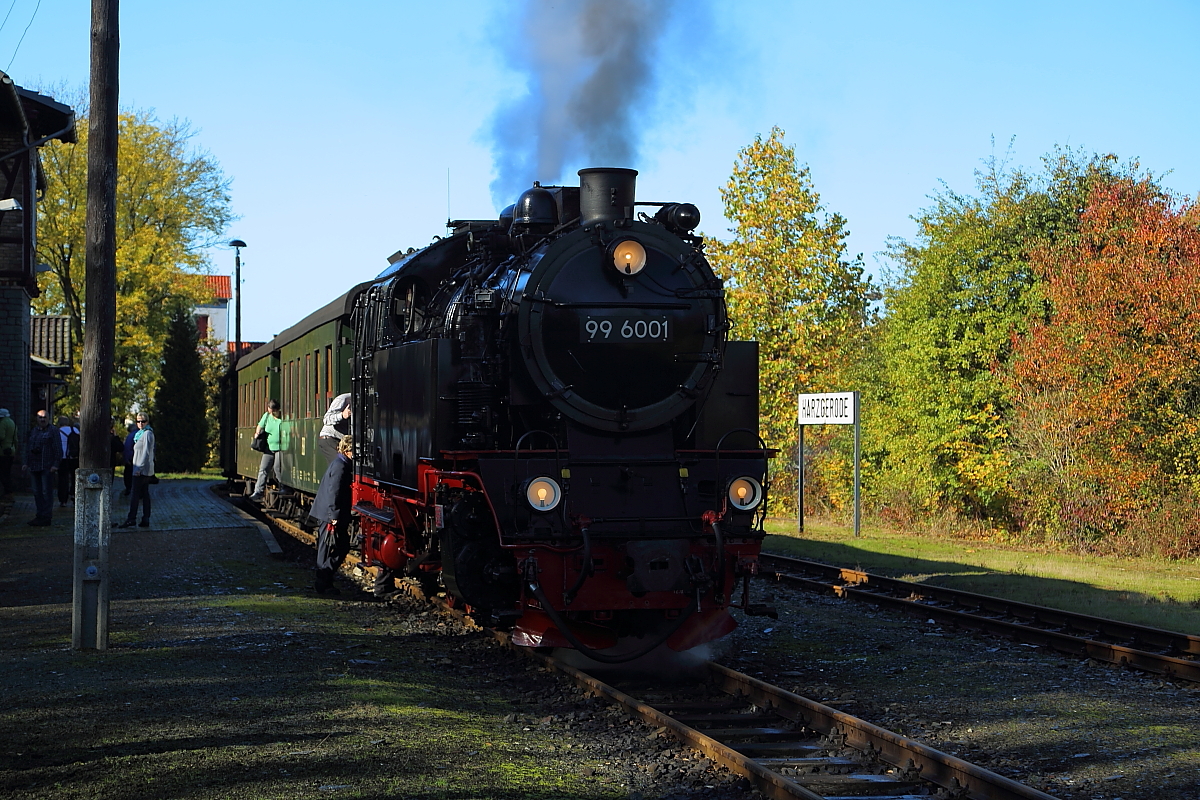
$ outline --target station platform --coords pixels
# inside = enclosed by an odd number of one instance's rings
[[[250,528],[258,532],[270,553],[282,552],[267,526],[216,494],[212,489],[221,482],[207,479],[166,479],[150,487],[152,509],[149,528],[139,531],[168,533],[189,530],[212,530]],[[0,520],[0,525],[10,533],[24,526],[36,514],[32,494],[26,491],[15,495],[13,504]],[[118,479],[110,494],[110,519],[115,525],[123,522],[128,514],[129,498],[123,495],[124,484]],[[76,510],[72,502],[62,507],[55,499],[50,530],[73,531]],[[29,527],[30,532],[40,529]]]

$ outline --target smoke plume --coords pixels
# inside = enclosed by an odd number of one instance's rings
[[[500,108],[492,124],[497,174],[490,188],[498,206],[507,206],[536,179],[546,183],[568,181],[567,169],[594,166],[635,167],[639,129],[646,127],[652,104],[660,48],[669,18],[679,0],[527,0],[518,12],[517,35],[506,42],[508,64],[528,77],[528,93]]]

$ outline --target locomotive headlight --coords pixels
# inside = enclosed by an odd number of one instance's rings
[[[644,267],[647,260],[647,255],[644,247],[634,239],[624,239],[616,242],[609,247],[609,254],[616,269],[623,275],[637,275]]]
[[[730,483],[728,491],[728,498],[731,506],[740,511],[747,511],[756,508],[762,500],[763,492],[760,482],[751,477],[746,476],[737,478]]]
[[[526,500],[533,509],[539,511],[551,511],[561,502],[562,492],[558,483],[551,478],[542,476],[533,478],[526,482],[524,491]]]

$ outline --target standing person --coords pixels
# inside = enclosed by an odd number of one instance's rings
[[[15,458],[17,442],[16,435],[16,423],[12,420],[9,410],[5,408],[0,408],[0,494],[9,497],[12,493],[12,468]]]
[[[80,430],[68,416],[59,416],[58,422],[62,451],[62,459],[58,472],[58,496],[61,507],[65,507],[68,501],[74,498],[75,474],[79,466]]]
[[[318,443],[319,450],[327,458],[327,463],[331,464],[337,456],[340,442],[343,436],[351,433],[350,426],[350,419],[352,412],[351,393],[343,393],[334,398],[323,418],[323,426],[319,434]]]
[[[143,505],[141,521],[137,523],[138,527],[149,527],[151,508],[151,498],[148,486],[153,482],[155,453],[155,438],[147,414],[140,412],[136,415],[137,430],[134,435],[134,446],[132,462],[133,472],[133,486],[128,515],[125,521],[117,527],[126,528],[134,526],[137,515],[139,503]]]
[[[47,410],[39,410],[36,415],[36,423],[27,438],[22,472],[30,474],[36,509],[36,515],[28,524],[37,526],[51,526],[56,475],[62,458],[61,436],[58,430],[50,426],[50,416]]]
[[[265,430],[268,435],[267,445],[269,452],[263,454],[260,460],[260,466],[251,500],[257,502],[263,501],[269,473],[273,471],[277,481],[281,482],[278,460],[278,452],[281,448],[281,411],[279,401],[272,399],[267,402],[267,410],[263,415],[258,424],[255,431],[255,437]]]
[[[110,431],[110,466],[113,471],[113,477],[115,478],[117,474],[117,468],[123,464],[124,460],[124,449],[123,440],[120,434],[122,427],[120,423],[115,421]]]
[[[348,528],[350,523],[352,498],[351,483],[353,476],[352,460],[353,440],[348,434],[339,442],[337,455],[328,467],[321,481],[309,515],[319,521],[317,548],[317,563],[314,588],[318,594],[341,594],[333,583],[333,578],[349,551],[350,543]]]
[[[122,494],[127,497],[131,494],[133,473],[132,474],[135,437],[137,432],[137,425],[133,422],[127,423],[127,435],[124,441],[123,448],[123,480],[125,488]]]

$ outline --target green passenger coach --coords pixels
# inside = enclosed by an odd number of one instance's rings
[[[357,296],[370,282],[353,289],[240,359],[237,365],[237,404],[236,473],[245,479],[245,494],[251,493],[262,455],[250,448],[257,424],[265,412],[268,399],[277,399],[281,405],[282,419],[278,472],[284,486],[267,489],[275,495],[274,507],[281,507],[290,501],[302,502],[292,489],[310,495],[315,494],[327,465],[317,445],[325,411],[336,396],[351,391],[353,332],[350,316]]]

